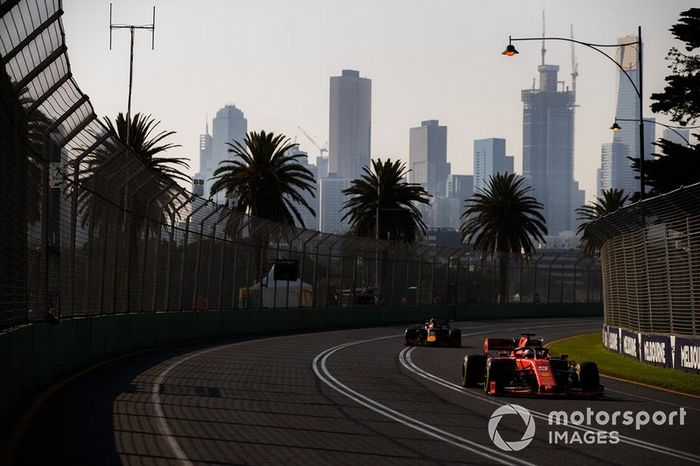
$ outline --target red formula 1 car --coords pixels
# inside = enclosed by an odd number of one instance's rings
[[[407,328],[405,332],[405,344],[408,346],[422,345],[431,346],[440,346],[461,347],[461,329],[454,329],[450,327],[449,321],[440,321],[435,318],[433,318],[429,321],[422,325]]]
[[[534,334],[525,333],[518,339],[485,338],[484,343],[484,353],[465,355],[462,368],[462,385],[466,387],[476,387],[482,385],[486,393],[493,395],[564,395],[582,397],[595,397],[603,394],[603,387],[600,383],[597,365],[593,362],[583,362],[577,363],[568,359],[566,355],[555,357],[549,356],[549,350],[543,346],[543,340],[533,338]]]

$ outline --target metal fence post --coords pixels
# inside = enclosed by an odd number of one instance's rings
[[[547,304],[551,303],[551,276],[553,263],[556,261],[559,256],[559,254],[558,254],[550,261],[548,270],[547,291]]]
[[[303,282],[304,275],[303,273],[305,268],[306,256],[306,245],[313,239],[321,233],[320,231],[315,231],[312,236],[308,238],[302,243],[301,262],[299,270],[300,284],[301,288],[298,298],[298,307],[302,308],[302,302],[303,288],[304,280]],[[313,305],[313,298],[315,291],[312,284],[312,307]]]

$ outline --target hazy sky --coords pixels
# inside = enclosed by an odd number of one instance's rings
[[[433,118],[448,126],[448,157],[454,173],[473,174],[473,139],[499,136],[507,140],[507,152],[515,157],[516,172],[522,169],[522,115],[521,90],[531,87],[540,59],[540,42],[516,43],[520,55],[511,59],[501,55],[509,36],[540,36],[542,10],[546,11],[546,31],[549,36],[568,36],[571,23],[577,40],[613,44],[618,37],[635,33],[641,24],[644,44],[644,96],[661,90],[668,71],[665,55],[674,42],[668,30],[682,12],[698,3],[688,0],[561,1],[373,0],[203,0],[195,2],[180,0],[115,0],[113,21],[117,23],[150,24],[152,5],[156,6],[155,51],[150,50],[150,33],[138,32],[135,45],[133,110],[153,114],[165,129],[177,131],[172,141],[183,145],[175,155],[191,158],[191,174],[198,169],[198,135],[204,132],[206,114],[211,118],[225,103],[234,103],[245,113],[250,130],[269,130],[295,137],[313,161],[318,152],[296,127],[301,126],[322,145],[328,140],[329,78],[347,67],[372,80],[372,156],[408,159],[409,128]],[[129,31],[114,31],[113,50],[109,50],[109,2],[100,0],[65,0],[63,17],[72,70],[81,89],[90,96],[97,114],[113,116],[127,107]],[[589,48],[576,46],[578,64],[575,160],[575,174],[590,200],[595,191],[601,144],[613,139],[609,127],[614,117],[617,67]],[[570,81],[571,48],[568,42],[547,42],[547,63],[561,65],[559,80]]]

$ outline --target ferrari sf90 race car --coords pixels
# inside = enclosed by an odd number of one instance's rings
[[[525,333],[518,339],[485,338],[483,354],[471,354],[464,357],[462,369],[462,384],[465,388],[482,386],[486,393],[492,395],[523,395],[593,397],[602,395],[604,389],[600,382],[598,368],[594,362],[576,362],[568,359],[567,355],[550,356],[548,348],[544,347],[542,339],[534,339],[535,334]]]
[[[410,346],[422,345],[431,346],[440,346],[461,347],[461,329],[454,329],[450,327],[449,321],[440,321],[434,317],[431,320],[422,325],[407,328],[405,332],[405,345]]]

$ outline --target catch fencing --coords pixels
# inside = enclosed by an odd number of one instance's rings
[[[148,168],[105,128],[71,74],[61,19],[62,1],[6,0],[0,2],[1,171],[0,214],[2,237],[0,244],[0,329],[46,319],[139,312],[230,309],[268,307],[350,307],[378,304],[407,305],[489,303],[497,301],[498,267],[495,257],[481,257],[468,250],[404,244],[342,235],[327,234],[255,218],[197,196]],[[567,253],[511,257],[508,269],[508,298],[509,302],[581,303],[600,302],[600,270],[597,261]],[[284,268],[298,271],[298,280],[282,272]]]
[[[601,246],[605,324],[615,328],[622,328],[649,334],[700,337],[697,307],[700,302],[700,207],[700,183],[636,203],[604,217],[591,225],[590,232],[595,241]]]

